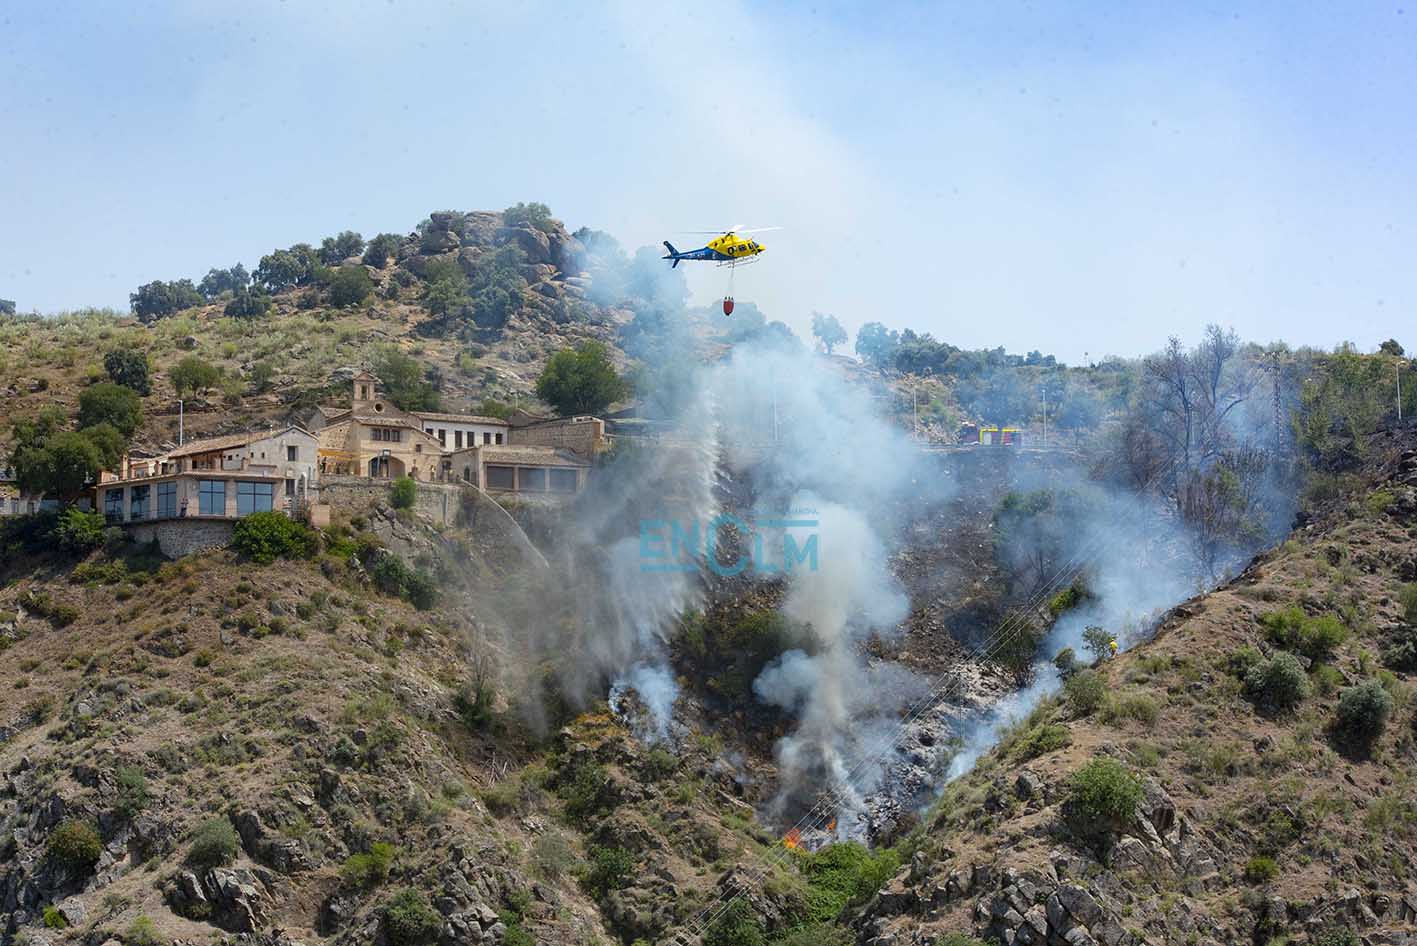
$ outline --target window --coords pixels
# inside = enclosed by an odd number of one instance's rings
[[[484,431],[483,434],[483,444],[486,445],[491,444],[492,440],[492,433]]]
[[[446,447],[446,436],[447,432],[446,429],[439,429],[437,436],[441,446]]]
[[[430,427],[425,429],[425,433],[431,437],[435,435],[435,429]]]
[[[462,479],[469,483],[473,482],[472,477],[472,469],[470,465],[464,465],[462,473]]]
[[[295,479],[285,479],[285,497],[295,497]]]
[[[146,484],[133,486],[131,490],[130,505],[130,518],[135,520],[148,518],[148,507],[151,486]]]
[[[157,507],[156,514],[158,518],[173,517],[177,516],[176,483],[169,482],[158,484],[157,489]]]
[[[460,450],[463,446],[463,431],[457,430],[455,433],[455,447]]]
[[[578,479],[578,472],[574,469],[557,468],[549,471],[551,492],[572,493],[576,492]]]
[[[360,400],[368,400],[368,389],[367,385],[360,384]]]
[[[244,516],[257,512],[273,511],[273,484],[266,482],[248,482],[244,481],[237,484],[237,515]]]
[[[515,468],[508,466],[497,466],[489,465],[486,469],[487,488],[511,490],[515,488]]]
[[[495,433],[495,444],[499,445],[503,444],[503,433]]]
[[[401,442],[401,430],[394,428],[373,428],[371,432],[373,440],[387,442]]]
[[[294,462],[298,461],[299,449],[297,445],[288,445],[286,448],[287,462]]]
[[[198,485],[199,499],[199,515],[225,515],[225,480],[200,480]]]
[[[104,516],[109,521],[121,521],[123,517],[123,497],[124,491],[121,487],[105,491],[104,502]]]
[[[518,490],[523,491],[546,491],[546,468],[518,468]]]

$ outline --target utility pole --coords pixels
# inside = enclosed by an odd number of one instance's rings
[[[1042,396],[1043,414],[1043,446],[1046,448],[1048,440],[1048,415],[1047,392],[1046,380],[1041,387]]]
[[[917,389],[914,383],[912,383],[912,405],[913,427],[913,439],[918,442],[920,438],[919,431],[917,393]]]
[[[184,400],[179,398],[179,439],[178,443],[179,447],[183,445],[184,427]]]
[[[1400,423],[1402,419],[1401,371],[1402,363],[1399,359],[1395,367],[1397,390],[1397,418]]]

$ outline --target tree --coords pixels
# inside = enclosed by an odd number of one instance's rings
[[[428,281],[423,292],[421,300],[428,311],[438,322],[440,330],[446,330],[448,323],[459,317],[469,304],[467,279],[458,265],[452,261],[435,261],[429,264],[427,271]]]
[[[1061,405],[1053,419],[1058,428],[1068,430],[1075,434],[1081,430],[1090,430],[1097,427],[1102,417],[1102,406],[1099,400],[1087,389],[1079,385],[1069,385],[1065,390]]]
[[[363,263],[381,269],[392,259],[396,256],[402,240],[398,235],[390,233],[381,233],[369,241],[362,259]]]
[[[319,260],[327,266],[335,266],[342,263],[348,258],[362,254],[366,243],[358,232],[346,230],[334,237],[328,237],[323,240],[319,252]]]
[[[7,299],[0,299],[0,316],[13,316],[16,312],[16,301]]]
[[[297,244],[285,250],[277,250],[270,254],[263,256],[254,275],[255,282],[269,292],[274,293],[298,286],[308,285],[313,279],[319,259],[314,249],[307,244]]]
[[[101,451],[92,438],[76,431],[59,431],[46,438],[41,444],[14,450],[12,454],[12,463],[18,487],[25,493],[54,495],[66,500],[75,496],[88,484],[94,481],[104,465]]]
[[[373,291],[373,282],[363,265],[341,266],[335,273],[330,283],[330,302],[337,307],[346,307],[361,304]]]
[[[185,391],[194,396],[199,395],[214,386],[222,376],[219,369],[203,360],[198,355],[187,355],[170,372],[169,376],[177,397],[182,397]]]
[[[189,278],[170,282],[154,281],[139,287],[137,291],[129,295],[132,312],[145,323],[203,303],[204,299]]]
[[[232,298],[224,308],[224,314],[229,317],[242,318],[258,318],[265,315],[271,307],[271,300],[269,296],[258,289],[254,290],[243,287],[235,291]]]
[[[506,209],[503,213],[504,224],[509,227],[527,227],[547,231],[554,229],[554,222],[549,207],[545,204],[537,202],[527,203],[519,203]]]
[[[821,341],[828,354],[832,353],[835,346],[844,343],[847,339],[847,334],[837,318],[832,315],[815,312],[812,315],[812,334]]]
[[[211,269],[198,286],[198,290],[206,299],[211,300],[228,291],[235,292],[246,288],[250,282],[250,276],[242,264],[238,263],[229,269]]]
[[[1380,736],[1392,712],[1394,703],[1392,696],[1378,680],[1371,679],[1357,685],[1343,689],[1338,703],[1334,726],[1337,734],[1362,749],[1370,749]]]
[[[1381,343],[1379,349],[1382,353],[1397,357],[1402,357],[1405,353],[1403,346],[1394,339],[1391,338]]]
[[[439,406],[439,396],[434,386],[428,382],[424,368],[417,360],[389,346],[383,350],[376,359],[373,371],[380,379],[391,401],[398,407],[407,411],[421,410],[428,411],[437,410]]]
[[[100,424],[109,424],[127,439],[132,437],[142,422],[141,401],[137,393],[128,387],[109,382],[104,382],[91,386],[80,393],[77,420],[80,428],[94,427]]]
[[[143,396],[150,394],[149,364],[147,354],[137,349],[122,348],[112,350],[105,355],[104,362],[105,369],[111,381],[124,386]]]
[[[1111,644],[1114,638],[1105,628],[1095,625],[1090,625],[1085,628],[1083,637],[1084,645],[1092,656],[1095,662],[1103,660],[1111,655]]]
[[[880,322],[865,323],[858,331],[855,346],[856,353],[868,364],[883,370],[891,364],[899,343],[899,333],[889,330]]]
[[[606,347],[600,342],[586,342],[574,349],[564,349],[552,356],[536,383],[536,394],[563,415],[593,414],[602,413],[611,403],[628,395],[628,386],[616,371],[609,359]]]

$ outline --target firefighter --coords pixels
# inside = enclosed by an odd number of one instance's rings
[[[1114,659],[1118,652],[1118,641],[1113,637],[1109,642],[1110,657]]]

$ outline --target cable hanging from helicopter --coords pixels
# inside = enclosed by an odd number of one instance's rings
[[[745,228],[736,226],[723,231],[686,231],[686,233],[702,235],[717,234],[716,238],[699,249],[679,252],[667,239],[663,244],[668,252],[662,259],[671,260],[671,268],[676,268],[681,261],[707,261],[729,269],[729,286],[722,305],[725,316],[731,315],[734,309],[733,286],[736,267],[757,261],[758,256],[766,250],[758,240],[750,239],[745,235],[783,229],[778,227]]]

